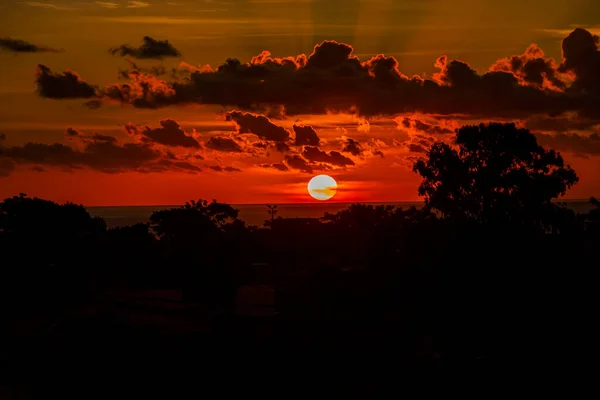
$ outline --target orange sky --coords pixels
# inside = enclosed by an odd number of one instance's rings
[[[123,126],[130,123],[141,128],[157,129],[161,120],[172,119],[201,145],[195,149],[155,145],[156,151],[167,152],[203,170],[195,174],[184,170],[103,172],[86,167],[73,169],[47,162],[16,162],[12,170],[0,174],[0,198],[22,193],[59,201],[72,201],[86,205],[153,205],[182,203],[190,199],[207,198],[235,204],[312,202],[305,188],[311,177],[324,172],[334,177],[340,186],[334,201],[416,201],[419,179],[410,169],[412,154],[406,144],[422,133],[415,126],[405,127],[399,121],[406,117],[451,130],[474,119],[442,119],[429,115],[395,115],[366,119],[347,114],[295,115],[271,121],[293,134],[293,125],[312,125],[322,141],[319,147],[324,152],[341,151],[348,136],[362,144],[362,155],[342,153],[355,164],[311,173],[295,170],[281,171],[259,165],[283,163],[284,154],[275,150],[253,154],[218,152],[206,146],[212,136],[229,135],[239,129],[234,121],[227,121],[220,106],[201,105],[143,109],[113,103],[94,110],[82,106],[83,100],[57,100],[38,97],[34,80],[36,66],[43,63],[57,73],[69,69],[77,72],[83,80],[101,86],[121,81],[117,71],[130,67],[124,57],[110,55],[108,49],[123,44],[140,45],[143,35],[171,42],[182,55],[162,60],[135,60],[141,67],[163,66],[169,70],[184,62],[196,66],[208,64],[216,67],[232,56],[246,62],[266,49],[276,58],[311,53],[315,45],[329,39],[353,45],[355,55],[364,61],[379,53],[395,57],[403,74],[430,77],[439,70],[433,66],[439,56],[467,61],[476,71],[485,72],[496,60],[523,52],[533,42],[545,50],[545,56],[561,61],[560,41],[577,25],[597,34],[600,30],[600,12],[597,0],[495,1],[453,0],[190,0],[100,1],[42,0],[35,2],[4,0],[0,6],[0,38],[12,38],[65,51],[22,53],[0,51],[0,134],[6,135],[0,146],[17,147],[30,143],[61,143],[81,150],[93,133],[114,136],[120,145],[141,140],[126,133]],[[581,178],[579,184],[567,194],[569,198],[583,198],[600,194],[599,156],[559,149]],[[568,131],[586,135],[600,132],[600,123]],[[85,139],[68,141],[64,133],[68,127],[80,131]],[[217,172],[210,167],[240,169],[233,172]],[[450,135],[433,135],[436,139],[449,140]]]

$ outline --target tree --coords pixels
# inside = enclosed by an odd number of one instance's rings
[[[277,208],[279,206],[275,205],[267,205],[268,213],[270,214],[271,218],[270,222],[272,227],[272,224],[278,211]]]
[[[423,177],[418,193],[425,198],[426,204],[441,213],[444,218],[473,220],[481,223],[531,223],[544,225],[548,229],[549,220],[555,219],[557,205],[551,201],[562,195],[578,181],[575,171],[565,164],[561,155],[553,150],[546,150],[538,144],[535,136],[526,129],[518,129],[514,124],[491,123],[474,126],[464,126],[456,131],[455,147],[442,142],[436,142],[427,153],[427,159],[416,162],[413,169]]]
[[[209,236],[225,230],[229,227],[237,227],[240,222],[237,217],[239,211],[227,204],[219,203],[215,200],[211,202],[204,200],[194,201],[192,200],[181,207],[158,211],[152,214],[150,218],[151,228],[161,239],[165,239],[170,242],[194,242],[204,239]]]
[[[51,201],[28,197],[23,193],[0,202],[0,234],[26,236],[31,239],[38,236],[42,241],[57,240],[63,240],[69,237],[74,237],[88,235],[105,231],[106,225],[103,219],[91,216],[83,206],[68,202],[62,205]]]

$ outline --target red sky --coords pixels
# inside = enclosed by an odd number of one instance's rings
[[[25,2],[9,0],[0,6],[0,196],[4,198],[21,192],[57,201],[72,201],[88,205],[146,205],[175,204],[204,197],[234,204],[311,202],[305,187],[312,176],[326,172],[340,184],[335,201],[416,201],[419,180],[410,167],[433,140],[452,141],[453,131],[464,124],[508,120],[534,131],[542,145],[558,149],[577,172],[581,180],[566,197],[585,198],[600,193],[600,117],[592,105],[600,96],[600,56],[593,35],[600,32],[597,0],[488,2],[465,0],[355,0],[207,1],[173,0],[79,2],[68,0]],[[240,64],[218,69],[229,58],[239,59]],[[92,99],[98,109],[83,106]],[[263,50],[272,53],[255,59]]]

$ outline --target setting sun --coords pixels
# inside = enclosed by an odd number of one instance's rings
[[[331,177],[327,175],[318,175],[311,179],[308,185],[308,191],[311,196],[315,199],[320,200],[328,200],[335,196],[337,188],[337,182]]]

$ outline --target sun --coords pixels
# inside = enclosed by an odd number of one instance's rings
[[[327,175],[319,175],[312,178],[308,184],[308,191],[311,196],[315,199],[320,200],[326,200],[330,199],[335,196],[337,188],[337,182],[331,177]]]

